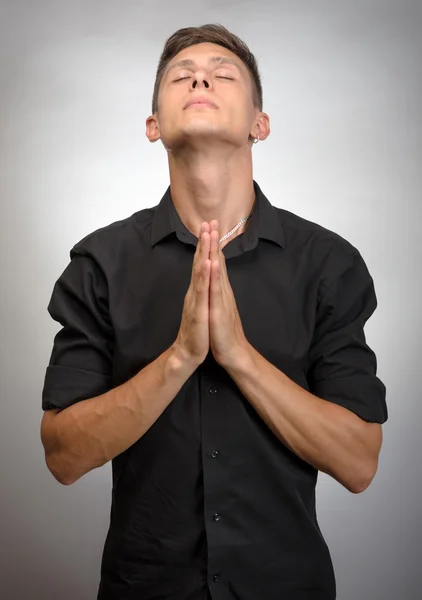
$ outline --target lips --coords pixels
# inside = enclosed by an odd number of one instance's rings
[[[193,105],[202,105],[209,106],[214,108],[218,108],[217,107],[211,100],[206,97],[197,97],[189,100],[190,101],[186,104],[185,109],[188,108]]]

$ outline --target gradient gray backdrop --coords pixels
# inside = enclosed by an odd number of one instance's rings
[[[367,339],[378,355],[379,375],[388,388],[389,421],[384,428],[384,442],[378,474],[368,491],[354,496],[323,474],[318,485],[318,517],[331,551],[337,576],[339,600],[416,600],[422,598],[421,553],[421,334],[421,118],[422,4],[415,1],[247,1],[37,0],[0,1],[1,378],[0,598],[6,600],[94,600],[97,591],[101,554],[108,524],[111,495],[111,464],[90,473],[68,488],[57,483],[46,469],[39,433],[43,379],[57,326],[45,310],[55,281],[68,263],[70,247],[89,232],[159,202],[169,182],[166,154],[161,144],[150,145],[144,135],[158,59],[166,38],[180,27],[218,21],[242,37],[256,55],[262,72],[265,111],[271,116],[272,134],[266,142],[254,146],[254,176],[271,202],[338,232],[359,248],[375,280],[379,307],[367,326]]]

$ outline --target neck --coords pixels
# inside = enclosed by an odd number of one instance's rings
[[[178,153],[169,152],[170,184],[172,199],[182,222],[197,238],[202,221],[218,220],[219,240],[252,211],[255,198],[255,193],[253,184],[252,163],[251,153],[246,151],[234,153],[229,156],[212,152],[202,152],[197,149]],[[247,221],[231,236],[221,243],[221,247],[243,232],[247,226]]]

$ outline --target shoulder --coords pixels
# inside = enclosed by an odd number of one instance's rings
[[[327,285],[355,263],[363,261],[358,249],[348,240],[339,234],[325,227],[321,224],[308,220],[296,214],[281,208],[274,207],[280,221],[285,237],[285,249],[290,258],[301,261],[306,261],[310,270],[317,272]]]
[[[130,255],[134,248],[140,248],[150,240],[150,229],[154,214],[157,206],[140,210],[125,218],[111,223],[93,231],[75,243],[70,252],[70,257],[79,256],[89,256],[100,264],[109,264],[120,258],[122,253]]]
[[[308,220],[292,212],[274,206],[279,219],[281,223],[286,236],[287,241],[294,244],[306,242],[318,245],[331,245],[335,248],[342,248],[344,251],[352,254],[358,251],[349,241],[337,233],[325,227],[321,224]]]

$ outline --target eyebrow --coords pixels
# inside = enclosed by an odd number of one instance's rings
[[[208,62],[211,64],[230,64],[235,66],[241,72],[241,68],[238,63],[234,60],[228,57],[219,56],[215,56],[210,58]],[[172,70],[176,68],[188,67],[192,67],[196,65],[195,61],[190,59],[182,59],[171,65],[168,69],[166,75]]]

